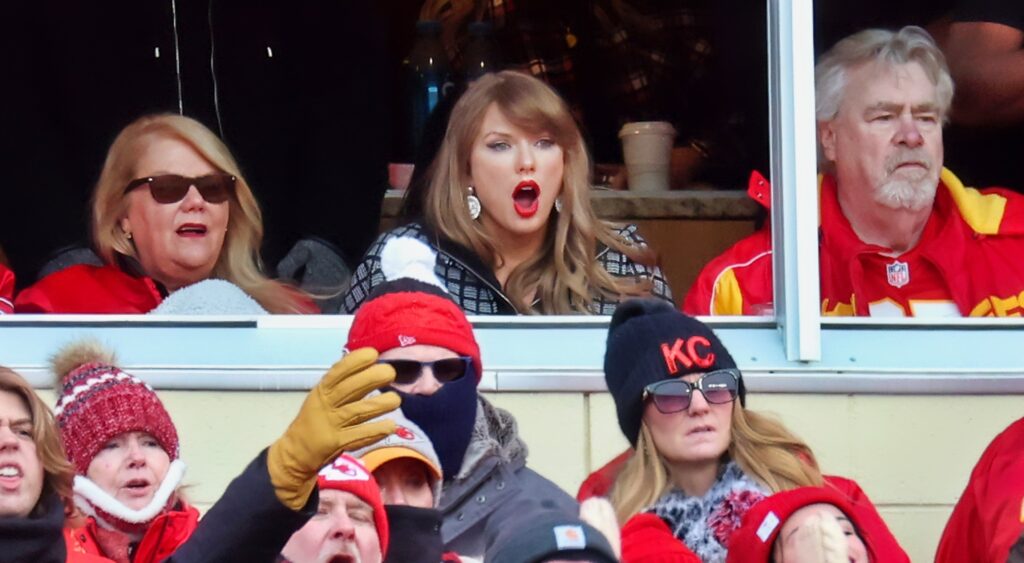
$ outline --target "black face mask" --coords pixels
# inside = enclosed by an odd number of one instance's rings
[[[432,395],[427,396],[404,393],[396,390],[402,400],[401,410],[405,416],[422,428],[431,441],[441,463],[445,481],[451,480],[458,474],[471,438],[477,410],[477,398],[476,375],[471,365],[464,376],[457,380],[444,385]]]

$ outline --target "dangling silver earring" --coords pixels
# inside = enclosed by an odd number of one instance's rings
[[[473,220],[477,220],[481,213],[482,208],[480,200],[475,194],[475,190],[473,186],[468,186],[468,194],[466,199],[470,217]]]
[[[556,197],[556,198],[554,202],[554,206],[555,210],[557,213],[561,213],[563,208],[562,200],[560,196]]]

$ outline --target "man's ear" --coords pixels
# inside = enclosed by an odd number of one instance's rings
[[[836,135],[833,123],[834,120],[822,121],[818,121],[818,134],[820,143],[822,147],[825,158],[831,162],[835,162],[836,142]]]
[[[125,233],[130,235],[132,232],[130,219],[126,216],[121,218],[119,222],[122,231]]]

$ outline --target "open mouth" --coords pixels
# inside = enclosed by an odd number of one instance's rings
[[[512,195],[516,212],[522,217],[527,218],[531,217],[537,212],[539,205],[540,189],[536,182],[529,179],[518,184],[515,188]]]
[[[200,224],[187,223],[180,226],[176,231],[177,235],[188,237],[203,237],[207,232],[207,226]]]
[[[335,555],[329,559],[327,563],[354,563],[354,558],[349,555]]]
[[[699,426],[694,428],[687,432],[687,436],[705,434],[711,432],[715,429],[708,425]]]
[[[142,495],[148,492],[150,488],[150,482],[145,479],[131,479],[125,483],[124,488],[133,494],[138,495]]]
[[[23,471],[19,465],[12,463],[8,463],[0,465],[0,488],[11,490],[15,490],[20,483],[23,475]]]

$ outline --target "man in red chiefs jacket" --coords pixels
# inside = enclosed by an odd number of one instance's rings
[[[1011,548],[1024,531],[1024,417],[1013,423],[994,439],[985,450],[972,472],[966,487],[953,511],[942,536],[935,559],[936,563],[974,563],[1007,561]]]
[[[821,310],[823,315],[898,316],[1007,316],[1024,314],[1024,211],[1024,197],[999,187],[982,190],[968,188],[951,172],[943,168],[942,127],[952,100],[953,85],[942,53],[924,30],[911,26],[897,31],[865,30],[840,41],[822,57],[816,68],[816,109],[823,174],[820,183],[820,219]],[[741,241],[706,266],[685,300],[684,310],[691,314],[764,314],[773,310],[771,231],[766,228]],[[769,200],[766,182],[755,176],[751,194],[764,203]]]

